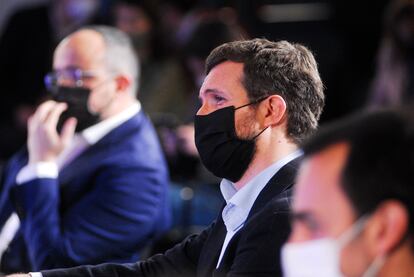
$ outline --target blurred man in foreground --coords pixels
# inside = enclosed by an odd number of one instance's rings
[[[168,176],[164,159],[153,128],[136,98],[138,78],[138,63],[127,35],[114,28],[95,26],[79,30],[62,41],[55,51],[53,67],[54,71],[46,76],[47,85],[55,99],[41,104],[28,123],[28,147],[14,156],[5,169],[0,196],[0,239],[1,271],[6,272],[43,269],[115,261],[136,261],[139,257],[139,252],[152,240],[168,229],[170,219],[166,199]]]
[[[316,276],[320,277],[351,276],[414,276],[414,247],[413,243],[414,225],[414,115],[401,111],[382,111],[362,115],[341,121],[326,128],[304,146],[305,158],[300,170],[298,181],[295,189],[292,220],[293,228],[289,241],[282,250],[282,259],[285,276],[290,277]]]
[[[301,155],[297,144],[315,130],[324,104],[323,86],[312,53],[304,46],[283,41],[273,42],[263,39],[225,43],[212,51],[206,62],[206,77],[199,93],[202,104],[195,118],[195,140],[202,162],[215,175],[223,178],[220,186],[226,205],[215,221],[199,235],[192,235],[165,253],[153,256],[146,261],[128,264],[105,264],[93,267],[86,266],[69,269],[45,271],[32,276],[117,276],[255,276],[280,276],[279,249],[289,232],[288,214],[291,192]]]

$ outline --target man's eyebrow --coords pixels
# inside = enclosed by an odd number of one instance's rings
[[[226,93],[225,92],[219,89],[211,88],[209,88],[205,90],[199,95],[198,99],[199,98],[201,101],[201,96],[202,94],[206,95],[211,94],[218,94],[222,95]]]
[[[206,94],[213,93],[224,94],[224,91],[223,91],[219,89],[210,88],[208,89],[207,89],[203,92]]]
[[[295,221],[310,222],[314,222],[315,220],[311,213],[303,211],[304,212],[291,212],[290,215],[290,219],[293,223]]]
[[[60,68],[58,69],[54,68],[54,71],[63,71],[72,70],[74,70],[72,71],[81,69],[80,66],[74,65],[69,65],[67,66],[63,67],[65,68]]]

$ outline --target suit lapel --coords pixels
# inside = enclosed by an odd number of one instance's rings
[[[217,219],[217,221],[205,243],[205,247],[204,247],[200,257],[197,276],[202,277],[211,277],[216,268],[218,260],[223,244],[226,234],[226,229],[223,221],[220,214]]]
[[[98,143],[89,147],[71,162],[61,169],[59,173],[59,183],[61,187],[71,182],[74,177],[84,175],[85,170],[89,171],[93,168],[92,163],[96,160],[96,156],[99,155],[99,149],[100,144]]]
[[[254,215],[262,210],[266,204],[270,202],[273,198],[291,187],[294,183],[296,174],[302,158],[300,157],[293,160],[281,168],[269,181],[259,195],[254,204],[246,220],[246,222]],[[213,270],[213,276],[225,276],[230,268],[233,261],[234,261],[240,237],[241,237],[244,227],[243,227],[233,236],[228,245],[224,256],[218,269],[215,269],[216,264],[210,265]],[[220,253],[222,244],[224,238],[216,252]],[[222,221],[224,229],[224,236],[226,235],[226,230]],[[215,261],[217,264],[218,255]],[[203,277],[208,275],[199,275]],[[211,256],[215,256],[212,253]]]
[[[298,157],[290,162],[284,166],[270,179],[268,183],[265,187],[260,193],[248,215],[247,220],[262,209],[265,205],[271,201],[271,199],[288,189],[294,184],[296,176],[302,157]]]
[[[133,131],[140,127],[143,116],[142,111],[110,132],[101,139],[95,144],[89,147],[76,158],[66,166],[62,168],[59,174],[59,183],[63,186],[71,182],[72,178],[82,175],[83,170],[87,170],[89,171],[94,167],[90,164],[97,160],[102,153],[108,153],[112,147],[116,146],[117,142],[121,139],[125,138]]]
[[[217,223],[216,223],[204,245],[199,261],[197,276],[202,277],[221,276],[225,276],[230,264],[235,258],[230,256],[233,255],[235,250],[243,228],[238,232],[234,236],[228,245],[224,256],[219,268],[216,270],[217,263],[226,234],[226,229],[220,213],[217,219]],[[280,169],[271,179],[259,195],[248,216],[247,220],[260,211],[273,198],[292,186],[295,180],[296,173],[302,158],[298,158],[293,160]]]
[[[14,210],[12,203],[10,199],[10,190],[15,186],[16,182],[16,176],[23,166],[27,164],[28,160],[27,155],[27,147],[23,147],[16,155],[16,156],[9,160],[5,167],[2,170],[2,174],[0,184],[0,231],[5,222],[9,217]]]

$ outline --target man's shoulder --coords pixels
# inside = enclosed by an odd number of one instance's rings
[[[302,157],[298,157],[287,164],[278,171],[272,178],[266,186],[273,187],[277,187],[273,190],[274,193],[266,204],[263,208],[263,214],[269,213],[275,215],[278,213],[285,213],[290,211],[291,206],[293,198],[293,191],[296,178],[300,165],[302,161]]]
[[[257,199],[245,224],[245,233],[243,236],[249,237],[259,235],[265,237],[270,234],[273,236],[279,236],[281,237],[276,239],[285,238],[290,229],[289,215],[290,213],[293,197],[293,190],[297,172],[300,162],[300,158],[287,164],[272,177]]]
[[[271,218],[278,218],[282,213],[283,217],[289,213],[291,208],[293,197],[293,187],[291,187],[282,192],[270,199],[270,201],[265,204],[262,209],[253,216],[250,221],[256,222],[259,221],[267,221]]]
[[[152,123],[146,115],[141,111],[119,126],[100,140],[93,148],[93,157],[100,159],[102,164],[116,164],[132,166],[137,166],[141,168],[156,168],[165,167],[165,162],[160,144]]]
[[[114,129],[108,134],[106,138],[115,139],[119,139],[123,141],[130,139],[134,141],[134,137],[141,136],[143,137],[148,136],[152,136],[156,135],[154,127],[151,121],[142,110],[136,114],[126,121]]]
[[[291,186],[279,194],[272,198],[270,202],[265,206],[264,210],[270,209],[273,213],[282,212],[286,212],[290,211],[292,203],[293,197],[293,186]]]
[[[241,232],[238,234],[239,238],[234,256],[236,257],[232,264],[232,272],[243,274],[247,272],[253,272],[259,269],[274,276],[281,276],[281,271],[280,264],[278,263],[281,247],[288,237],[290,230],[289,210],[292,197],[292,188],[289,188],[276,195],[272,198],[259,210],[247,220]]]
[[[294,183],[296,179],[296,175],[302,158],[297,158],[284,166],[274,175],[259,195],[255,202],[255,203],[246,222],[245,228],[248,234],[250,229],[257,230],[253,232],[256,233],[260,228],[261,231],[266,233],[268,232],[272,233],[276,230],[272,230],[276,224],[278,229],[276,233],[282,233],[284,236],[289,229],[289,213],[291,208]]]
[[[272,207],[277,210],[283,211],[287,211],[289,210],[292,197],[292,191],[294,184],[296,180],[296,176],[301,162],[301,156],[291,161],[285,165],[279,170],[273,176],[268,182],[257,198],[250,212],[250,217],[270,208],[268,207]]]
[[[114,129],[101,139],[97,144],[100,146],[115,148],[119,149],[125,146],[132,152],[135,148],[131,148],[131,146],[136,146],[143,145],[146,143],[157,144],[158,142],[156,137],[156,133],[152,124],[148,117],[141,111]]]
[[[304,157],[300,156],[299,156],[286,164],[277,171],[269,181],[267,186],[277,185],[282,184],[292,184],[295,182],[297,173],[298,173],[300,165]]]
[[[300,157],[294,160],[293,160],[284,166],[273,176],[256,200],[246,223],[245,229],[249,230],[249,226],[257,230],[258,228],[265,232],[272,231],[274,226],[277,225],[279,230],[276,231],[285,234],[288,229],[289,231],[289,214],[293,198],[293,189],[296,178],[296,175],[301,161]]]

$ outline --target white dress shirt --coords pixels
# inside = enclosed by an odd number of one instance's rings
[[[274,163],[262,171],[251,180],[247,184],[237,191],[233,183],[226,179],[222,179],[220,186],[221,192],[227,204],[222,211],[222,217],[227,231],[216,267],[218,268],[227,247],[232,238],[243,226],[256,199],[262,190],[273,176],[285,165],[303,154],[301,150],[297,150],[289,155]]]
[[[58,157],[56,161],[46,162],[40,162],[33,164],[27,165],[21,169],[17,175],[16,180],[17,186],[37,178],[57,178],[60,170],[71,162],[89,147],[97,142],[114,129],[130,119],[141,110],[141,105],[138,101],[120,113],[87,128],[80,133],[75,134],[71,142],[68,146]],[[16,213],[13,213],[0,231],[0,260],[1,262],[1,257],[18,230],[20,225],[19,219]],[[36,275],[32,274],[32,276],[42,276],[40,275]]]

